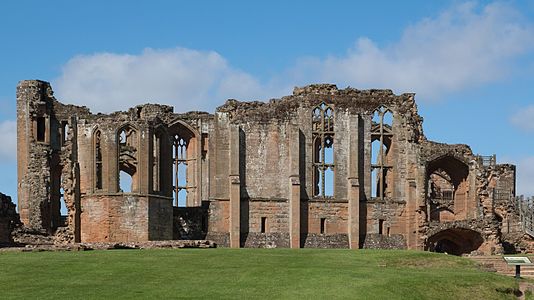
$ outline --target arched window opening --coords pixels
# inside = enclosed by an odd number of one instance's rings
[[[381,105],[373,114],[371,129],[371,198],[383,201],[387,197],[389,196],[391,188],[390,186],[392,170],[393,167],[390,152],[393,133],[392,129],[393,123],[393,114],[389,109]]]
[[[69,129],[69,125],[67,121],[62,121],[61,124],[61,144],[64,145],[66,144],[68,137]]]
[[[455,188],[451,178],[447,172],[439,168],[431,174],[428,184],[428,193],[430,209],[430,221],[454,221],[454,198]]]
[[[67,222],[68,209],[66,205],[65,192],[62,186],[60,189],[60,216],[59,225],[60,227],[64,227],[68,225]]]
[[[117,135],[119,150],[119,187],[122,192],[133,192],[137,191],[136,179],[137,163],[138,163],[137,156],[137,142],[138,144],[137,131],[129,125],[126,125],[118,131],[118,137]]]
[[[95,168],[94,171],[94,175],[95,189],[102,189],[102,155],[101,134],[100,130],[97,130],[94,134],[94,164]]]
[[[133,183],[132,176],[124,171],[121,170],[120,173],[119,177],[120,179],[120,191],[124,193],[131,193],[132,191],[132,185]]]
[[[323,102],[312,110],[312,125],[313,143],[314,147],[313,151],[314,157],[314,188],[313,195],[317,197],[333,197],[334,193],[334,169],[335,165],[334,158],[334,113],[333,108]]]
[[[179,121],[167,129],[170,139],[170,145],[169,150],[172,154],[172,185],[169,186],[169,190],[172,190],[174,200],[172,205],[180,207],[192,207],[201,205],[199,194],[198,183],[200,180],[199,175],[199,156],[201,151],[199,148],[199,136],[186,124]]]
[[[186,207],[187,197],[187,178],[188,168],[187,153],[188,141],[177,134],[173,136],[173,172],[174,192],[175,206],[182,207]]]
[[[161,132],[158,132],[153,135],[153,191],[156,192],[160,192],[161,190],[161,160],[162,140],[162,136]]]
[[[430,221],[446,222],[455,220],[463,217],[461,213],[465,211],[467,205],[468,181],[468,176],[469,170],[466,164],[451,156],[445,156],[430,162],[427,168],[427,213]]]

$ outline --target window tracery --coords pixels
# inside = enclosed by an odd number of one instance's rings
[[[323,102],[315,107],[312,112],[313,153],[314,157],[313,163],[314,169],[314,186],[313,195],[317,197],[333,197],[334,181],[333,183],[335,165],[334,158],[334,113],[333,108],[324,102]]]

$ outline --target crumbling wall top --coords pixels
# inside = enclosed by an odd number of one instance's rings
[[[314,84],[303,87],[296,87],[291,96],[286,96],[279,99],[272,99],[268,102],[252,101],[254,102],[243,102],[233,99],[227,100],[225,104],[217,108],[217,112],[221,112],[228,113],[232,121],[236,123],[249,121],[262,122],[278,120],[289,120],[294,118],[299,107],[311,108],[317,105],[322,101],[332,104],[339,111],[347,111],[356,114],[371,114],[379,105],[386,105],[398,111],[402,114],[408,113],[413,114],[417,114],[417,110],[414,99],[415,94],[411,93],[396,95],[390,90],[380,90],[376,89],[364,90],[360,90],[349,87],[345,89],[338,89],[336,85],[332,84]],[[411,119],[418,122],[423,120],[418,116]]]
[[[471,149],[468,145],[464,144],[448,144],[425,140],[422,144],[421,162],[430,162],[442,157],[448,156],[453,157],[469,165],[470,162],[476,160]]]

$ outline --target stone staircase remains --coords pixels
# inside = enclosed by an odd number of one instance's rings
[[[483,270],[494,272],[505,275],[510,276],[515,276],[515,266],[511,266],[507,264],[504,260],[502,256],[472,256],[468,257],[479,263]],[[521,278],[534,278],[534,265],[530,266],[521,266]],[[529,257],[533,262],[534,258]]]

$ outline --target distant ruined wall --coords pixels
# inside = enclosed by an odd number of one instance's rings
[[[11,235],[16,226],[20,225],[20,220],[19,216],[16,211],[16,206],[12,201],[10,197],[4,194],[0,193],[0,247],[4,245],[10,245],[13,241]]]
[[[515,198],[515,165],[496,165],[496,158],[475,155],[469,146],[462,144],[447,144],[429,141],[425,136],[413,93],[396,95],[390,90],[339,89],[333,84],[317,84],[295,88],[291,95],[265,102],[228,100],[213,113],[199,112],[176,113],[170,105],[146,104],[110,114],[92,113],[85,107],[63,104],[56,100],[49,84],[42,81],[22,81],[17,88],[19,211],[27,232],[37,232],[56,243],[89,242],[116,242],[179,239],[211,239],[221,246],[236,247],[285,247],[413,249],[450,252],[454,254],[497,253],[518,244],[516,236],[523,232]],[[66,207],[67,216],[60,216],[61,203]]]

